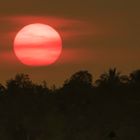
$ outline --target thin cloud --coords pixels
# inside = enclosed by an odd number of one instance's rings
[[[62,18],[54,17],[32,16],[9,16],[5,17],[2,17],[0,20],[2,29],[1,30],[3,34],[8,34],[12,32],[17,32],[24,26],[29,25],[27,24],[38,23],[42,23],[47,24],[51,26],[57,30],[64,39],[69,39],[66,37],[72,37],[85,35],[90,34],[90,36],[93,32],[91,31],[92,27],[92,25],[91,24],[81,20],[71,19]]]
[[[0,58],[5,61],[10,61],[8,62],[13,63],[13,61],[17,61],[17,60],[13,52],[13,45],[14,39],[18,31],[26,25],[34,23],[42,23],[47,24],[51,26],[57,30],[60,34],[62,38],[63,42],[63,48],[67,47],[64,45],[68,40],[71,41],[77,40],[78,38],[81,39],[90,36],[93,32],[92,30],[91,32],[92,26],[90,23],[80,20],[70,19],[54,17],[47,16],[49,17],[43,16],[4,16],[6,17],[1,17],[0,22],[0,31],[1,29],[0,37],[1,35],[0,42]],[[63,57],[59,60],[63,61],[61,62],[62,64],[65,60],[65,63],[74,61],[78,62],[79,61],[76,55],[77,55],[76,52],[82,55],[84,54],[84,52],[78,49],[79,50],[73,49],[75,50],[69,49],[64,49],[63,53]],[[82,56],[81,58],[79,57],[82,61]]]

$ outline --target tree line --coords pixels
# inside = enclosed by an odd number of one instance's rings
[[[65,80],[63,85],[57,89],[55,86],[49,88],[46,81],[44,81],[40,84],[33,83],[28,74],[18,74],[13,78],[7,80],[5,86],[1,84],[0,85],[0,139],[7,140],[42,140],[46,139],[53,140],[57,139],[66,140],[74,140],[111,139],[128,139],[127,134],[124,130],[123,127],[131,129],[131,125],[136,127],[135,132],[132,132],[132,136],[138,139],[139,135],[136,134],[139,127],[140,121],[140,115],[139,111],[140,107],[140,70],[136,70],[128,75],[123,75],[115,68],[113,68],[100,75],[99,80],[93,81],[93,76],[88,71],[84,70],[79,71],[73,74],[69,79]]]
[[[59,90],[63,90],[68,88],[73,89],[80,88],[78,89],[83,88],[88,87],[86,88],[103,89],[113,89],[117,88],[117,89],[122,87],[129,88],[135,87],[135,89],[139,88],[140,82],[140,70],[136,70],[131,73],[128,75],[123,75],[119,72],[118,72],[116,68],[112,68],[114,69],[110,69],[106,72],[100,75],[99,79],[97,79],[93,84],[93,76],[89,72],[85,70],[74,73],[69,79],[65,80],[63,85],[60,87],[56,89],[55,85],[54,85],[50,88],[47,87],[47,82],[44,80],[41,84],[37,84],[33,83],[28,74],[22,74],[24,73],[18,74],[13,78],[10,78],[12,79],[6,81],[6,86],[0,84],[0,93],[1,95],[10,93],[14,94],[17,92],[40,92],[55,92]]]

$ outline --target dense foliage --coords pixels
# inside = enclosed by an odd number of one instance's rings
[[[136,140],[140,139],[139,133],[140,127],[140,70],[136,70],[127,76],[120,73],[114,68],[109,70],[100,76],[98,80],[94,81],[92,75],[87,71],[81,71],[77,72],[70,77],[70,79],[67,79],[61,87],[57,88],[54,85],[53,88],[48,88],[45,81],[41,84],[34,84],[27,74],[17,74],[14,78],[7,81],[5,87],[0,83],[0,139],[3,140],[100,140],[115,139],[126,140],[130,139]]]

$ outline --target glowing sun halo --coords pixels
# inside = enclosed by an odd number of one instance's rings
[[[40,66],[49,65],[55,62],[59,57],[61,53],[62,49],[62,41],[60,36],[58,33],[58,32],[48,25],[37,23],[33,24],[31,24],[24,27],[18,32],[15,38],[14,43],[14,50],[15,54],[17,57],[23,64],[33,66]]]

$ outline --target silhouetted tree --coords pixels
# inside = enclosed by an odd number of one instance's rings
[[[70,77],[70,79],[65,81],[64,86],[64,87],[67,86],[75,86],[73,87],[78,86],[79,86],[80,89],[80,85],[82,87],[83,86],[90,86],[88,87],[92,86],[92,79],[93,81],[92,76],[88,71],[79,71],[77,72]]]
[[[121,72],[118,72],[116,68],[112,68],[114,69],[110,69],[108,70],[110,71],[106,72],[99,77],[101,78],[97,80],[96,83],[98,87],[115,88],[113,87],[119,86],[121,82],[120,73]]]
[[[37,94],[40,95],[38,94],[42,95],[46,94],[46,96],[49,92],[50,94],[50,91],[48,87],[46,87],[48,86],[43,84],[45,83],[41,84],[33,84],[32,87],[32,92],[35,94]]]
[[[24,92],[26,90],[27,93],[29,90],[32,91],[33,85],[33,84],[28,75],[26,74],[18,74],[13,78],[15,79],[11,79],[6,82],[6,85],[8,92],[14,92],[12,93],[20,92]]]

